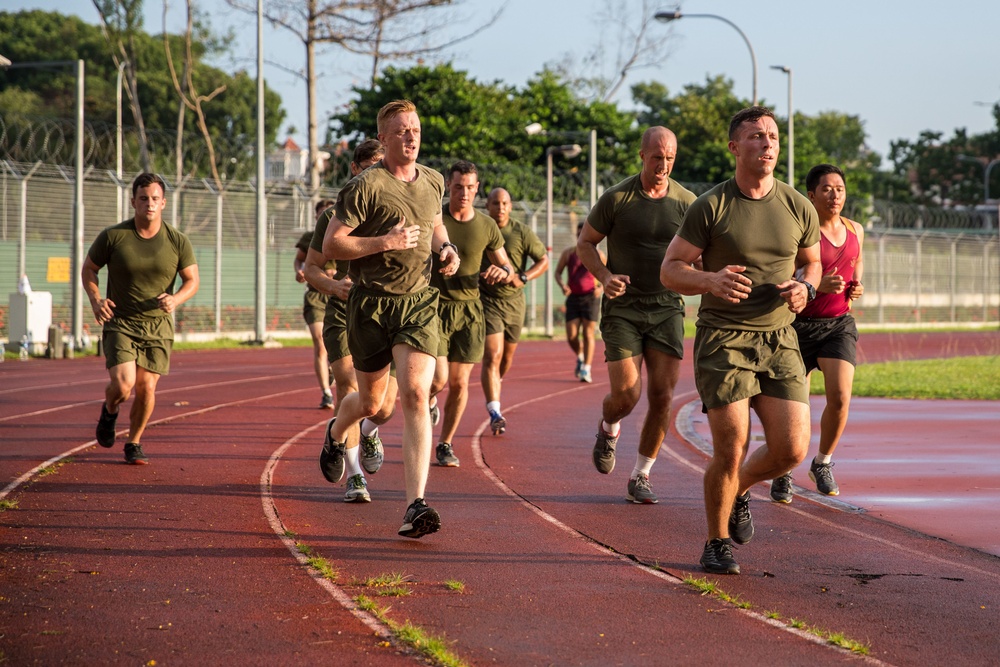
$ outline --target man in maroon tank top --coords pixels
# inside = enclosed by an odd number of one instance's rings
[[[583,264],[576,252],[575,244],[563,250],[555,271],[555,280],[566,298],[566,328],[567,342],[577,357],[575,375],[581,382],[592,383],[592,362],[595,346],[595,332],[600,312],[600,299],[603,287]],[[585,224],[581,222],[577,227],[577,237]],[[563,270],[567,270],[567,281],[562,283]],[[602,262],[607,260],[600,249]]]
[[[863,265],[862,248],[864,233],[861,225],[840,215],[846,200],[845,174],[835,165],[821,164],[811,169],[806,178],[807,194],[820,217],[822,278],[817,288],[817,296],[797,315],[793,325],[797,333],[801,352],[807,373],[817,368],[824,372],[826,403],[821,419],[819,451],[811,463],[809,475],[821,494],[838,495],[839,489],[832,474],[832,456],[844,431],[848,415],[856,363],[857,328],[850,307],[865,291],[862,283]],[[790,472],[772,481],[771,496],[774,501],[789,504],[792,500],[792,477]]]

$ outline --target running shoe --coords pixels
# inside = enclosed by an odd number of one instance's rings
[[[346,467],[346,443],[340,443],[333,441],[330,431],[336,419],[334,418],[327,423],[326,432],[323,449],[320,457],[320,469],[325,478],[330,482],[335,484],[340,482],[345,473]]]
[[[835,463],[822,464],[816,463],[815,460],[811,463],[809,474],[810,479],[816,483],[818,491],[823,494],[834,496],[839,495],[839,488],[833,477],[831,469]]]
[[[627,487],[627,499],[636,504],[654,504],[658,503],[658,498],[652,491],[648,476],[644,474],[639,474],[638,476],[629,480]]]
[[[348,478],[344,502],[353,502],[366,503],[371,502],[371,497],[367,489],[366,481],[363,475],[359,474],[355,474]]]
[[[361,435],[360,442],[361,451],[360,454],[360,462],[365,471],[370,474],[374,474],[378,472],[384,460],[384,447],[378,435],[378,431],[374,430],[370,436]]]
[[[324,393],[322,397],[321,403],[318,405],[319,409],[334,409],[334,398],[332,394]]]
[[[578,377],[579,377],[580,381],[586,383],[592,383],[593,381],[591,371],[590,369],[582,369]]]
[[[729,532],[733,542],[740,545],[747,544],[752,538],[754,534],[754,527],[752,517],[749,509],[750,495],[749,489],[745,494],[736,497],[728,523]]]
[[[715,538],[706,543],[703,552],[700,563],[706,572],[716,574],[740,574],[740,568],[732,554],[732,541],[727,538]]]
[[[115,431],[118,414],[111,414],[107,412],[106,405],[102,402],[101,413],[96,429],[96,439],[99,445],[106,448],[111,448],[114,444],[116,432]]]
[[[429,411],[430,419],[432,426],[436,426],[440,421],[441,414],[437,402],[432,406],[430,406]]]
[[[404,516],[403,523],[398,532],[399,535],[416,539],[429,534],[436,532],[440,529],[441,522],[439,514],[432,508],[428,506],[422,498],[418,498],[410,504]]]
[[[506,419],[498,412],[490,411],[490,426],[494,436],[504,434],[507,423]]]
[[[138,465],[146,465],[150,462],[148,458],[143,452],[140,443],[126,443],[124,450],[124,457],[127,464]]]
[[[615,466],[615,452],[618,436],[612,436],[605,433],[603,427],[600,423],[596,437],[596,441],[593,450],[593,462],[598,471],[603,474],[610,474],[613,470]]]
[[[580,379],[583,367],[583,359],[578,358],[576,362],[575,375],[576,378]]]
[[[791,473],[786,474],[776,478],[772,481],[770,489],[770,496],[772,501],[785,504],[791,503],[793,498],[792,484],[793,480]]]
[[[458,457],[454,455],[453,449],[450,443],[440,442],[436,448],[436,453],[437,465],[445,467],[460,467],[460,462]]]

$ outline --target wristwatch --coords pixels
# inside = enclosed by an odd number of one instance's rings
[[[804,280],[800,282],[806,286],[807,290],[807,302],[811,302],[816,298],[817,294],[816,288],[812,284]]]
[[[458,253],[458,249],[457,246],[449,241],[442,244],[439,250],[439,254],[444,251],[445,247],[450,247],[455,250],[456,253]]]
[[[528,282],[528,277],[526,273],[522,272],[518,274],[518,277],[521,282],[525,284]]]

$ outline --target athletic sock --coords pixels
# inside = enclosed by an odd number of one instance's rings
[[[356,474],[363,474],[363,473],[360,463],[360,447],[356,446],[354,447],[346,448],[346,475],[348,478]]]
[[[589,373],[591,370],[591,364],[583,364],[581,367],[581,371],[584,372]]]
[[[488,412],[491,416],[495,414],[501,414],[500,409],[501,405],[499,401],[490,401],[486,403],[486,408]]]
[[[832,461],[832,455],[817,454],[814,459],[814,463],[823,465],[828,464]]]
[[[369,418],[364,418],[360,425],[360,429],[362,436],[369,437],[373,434],[377,433],[378,429],[378,425],[372,422]]]
[[[646,457],[640,454],[637,454],[636,463],[629,479],[635,479],[641,474],[648,477],[652,467],[656,459]]]
[[[331,389],[328,388],[323,390],[323,394],[326,396],[332,396],[333,395]]]
[[[606,434],[616,437],[620,434],[620,422],[615,422],[612,424],[606,423],[608,422],[602,420],[602,428]]]

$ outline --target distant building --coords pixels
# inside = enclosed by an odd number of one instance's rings
[[[304,182],[309,181],[309,157],[308,150],[301,149],[292,138],[288,138],[282,147],[269,155],[266,162],[266,180],[271,181]],[[319,151],[319,169],[321,174],[326,170],[331,154],[325,151]]]

